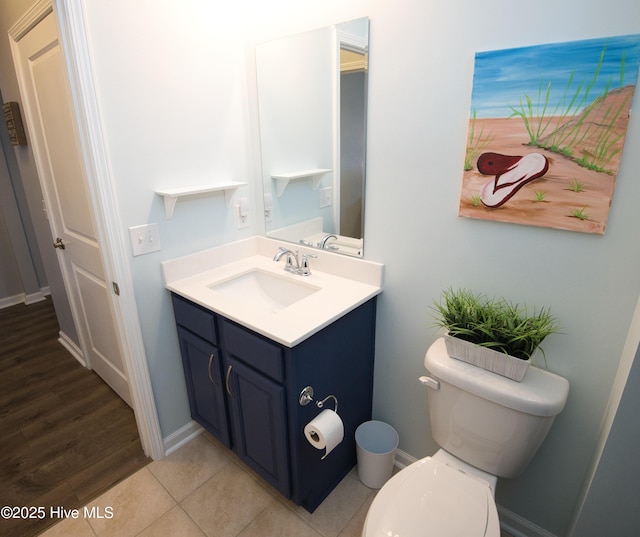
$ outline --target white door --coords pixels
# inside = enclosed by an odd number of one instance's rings
[[[58,247],[58,257],[80,339],[80,343],[87,367],[93,369],[124,400],[131,406],[131,395],[119,344],[110,297],[112,286],[107,282],[91,204],[65,76],[63,60],[54,15],[50,13],[32,29],[16,42],[12,42],[12,50],[18,76],[26,121],[46,202],[54,246]]]

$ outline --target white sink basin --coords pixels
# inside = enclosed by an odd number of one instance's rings
[[[323,250],[298,247],[301,253],[314,254],[310,276],[295,275],[285,271],[283,263],[274,262],[273,257],[280,247],[291,245],[263,237],[252,237],[162,263],[166,288],[179,295],[203,307],[285,346],[293,347],[381,292],[383,265],[349,256],[339,255]]]
[[[213,291],[229,298],[245,303],[247,307],[263,312],[276,313],[289,306],[296,303],[321,289],[320,288],[298,280],[294,280],[286,276],[281,276],[258,269],[254,269],[221,282],[216,282],[207,286]]]

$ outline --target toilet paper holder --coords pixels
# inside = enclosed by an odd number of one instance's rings
[[[310,386],[306,386],[300,393],[299,398],[299,402],[300,406],[305,406],[314,401],[314,389]],[[335,404],[334,410],[337,414],[338,408],[338,401],[336,396],[331,394],[326,397],[320,401],[315,401],[317,407],[322,408],[328,399],[333,399]]]

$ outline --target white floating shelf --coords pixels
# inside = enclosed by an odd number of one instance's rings
[[[224,191],[226,204],[230,206],[233,195],[238,188],[249,184],[245,182],[229,181],[228,182],[220,183],[213,185],[207,185],[184,187],[157,190],[154,192],[164,198],[165,211],[167,219],[171,219],[173,214],[176,203],[179,198],[194,195]]]
[[[272,179],[276,180],[276,193],[277,197],[280,197],[286,188],[289,182],[302,179],[312,178],[313,182],[313,190],[317,189],[322,176],[327,173],[332,172],[332,169],[310,169],[307,170],[282,174],[272,174]]]

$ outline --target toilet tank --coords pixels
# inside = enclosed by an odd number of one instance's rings
[[[429,382],[428,397],[430,422],[434,440],[445,450],[460,459],[495,476],[511,478],[520,475],[536,453],[546,436],[555,418],[563,410],[569,391],[569,384],[567,380],[550,372],[533,367],[529,368],[522,382],[517,382],[461,361],[449,357],[442,337],[430,347],[425,356],[424,364],[430,375],[439,384]]]

